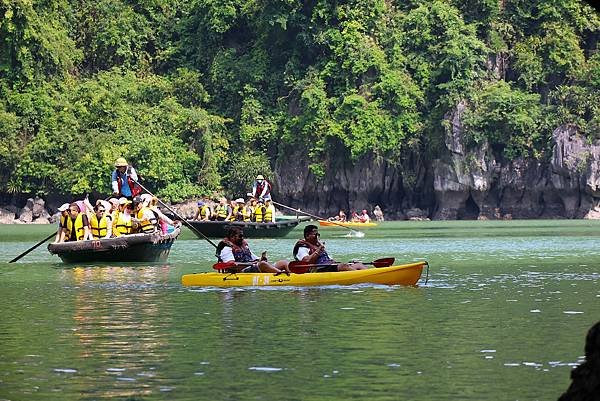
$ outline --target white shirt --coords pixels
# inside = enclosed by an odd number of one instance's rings
[[[223,263],[229,262],[231,261],[235,261],[234,254],[233,256],[232,248],[229,246],[225,246],[221,251],[219,255],[219,257]],[[251,252],[251,256],[253,260],[257,260],[260,258]]]
[[[297,260],[302,261],[306,256],[310,256],[310,249],[306,247],[299,247],[295,257]]]

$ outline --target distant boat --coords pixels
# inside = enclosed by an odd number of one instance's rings
[[[250,286],[312,286],[335,285],[350,285],[366,283],[392,285],[414,286],[420,278],[424,267],[428,266],[427,262],[420,261],[414,263],[385,267],[351,271],[327,272],[297,274],[293,273],[289,275],[269,273],[223,273],[211,272],[187,274],[182,276],[182,285],[187,286],[202,286],[225,287]]]
[[[343,222],[324,220],[318,220],[320,226],[331,227],[339,226],[350,227],[373,227],[377,226],[377,223],[370,222],[366,223],[358,222]]]
[[[48,244],[48,249],[51,254],[56,254],[66,263],[93,262],[164,262],[167,260],[171,246],[180,233],[180,229],[178,227],[171,233],[163,235],[159,232],[148,234],[133,234],[107,239],[54,243]]]
[[[222,238],[226,235],[229,228],[233,226],[242,228],[244,232],[244,236],[248,238],[272,238],[283,237],[290,233],[300,222],[307,221],[311,219],[310,217],[296,217],[292,219],[286,218],[280,219],[278,215],[276,223],[263,223],[236,221],[203,221],[187,220],[188,223],[207,237],[218,238]]]

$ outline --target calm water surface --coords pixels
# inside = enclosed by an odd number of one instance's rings
[[[182,274],[209,270],[214,260],[212,246],[186,232],[175,242],[167,265],[65,265],[41,247],[14,264],[5,263],[53,231],[54,226],[0,226],[0,400],[351,400],[555,400],[569,385],[569,371],[582,361],[586,330],[600,319],[600,221],[563,221],[461,222],[391,222],[367,231],[364,238],[347,238],[344,228],[321,229],[328,251],[339,260],[393,256],[401,263],[425,259],[430,263],[429,281],[415,288],[362,285],[347,287],[252,289],[185,288],[179,283]],[[301,236],[301,227],[282,240],[249,240],[255,251],[268,250],[271,259],[289,257],[296,238]]]

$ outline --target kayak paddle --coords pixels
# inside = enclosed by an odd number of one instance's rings
[[[325,267],[336,266],[340,263],[316,264],[311,264],[301,261],[293,261],[289,263],[289,270],[297,274],[301,274],[309,272],[312,268]],[[395,258],[384,258],[378,259],[372,262],[364,262],[363,265],[372,265],[378,268],[383,267],[387,267],[391,266],[395,262]]]

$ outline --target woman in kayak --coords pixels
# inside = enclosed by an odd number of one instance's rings
[[[304,239],[297,242],[294,247],[293,254],[295,259],[309,264],[322,265],[331,265],[318,270],[321,271],[337,271],[360,270],[368,268],[363,264],[359,262],[353,263],[337,263],[334,259],[330,258],[325,249],[325,245],[319,241],[320,235],[318,231],[318,227],[314,225],[307,225],[304,229]]]

